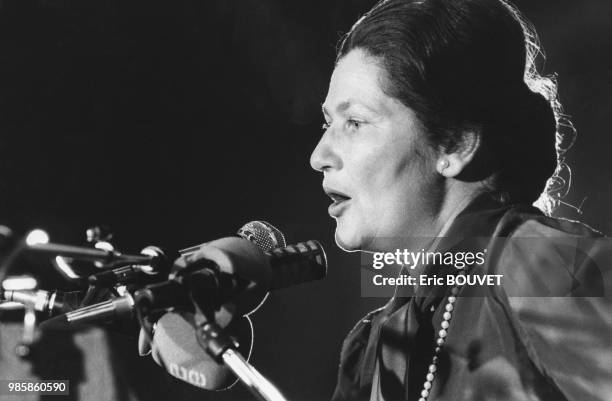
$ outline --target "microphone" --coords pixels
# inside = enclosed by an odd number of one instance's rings
[[[170,263],[165,253],[161,248],[154,246],[148,246],[141,251],[141,254],[150,257],[154,263],[148,264],[138,264],[125,266],[103,271],[89,276],[88,281],[89,285],[111,287],[117,285],[122,285],[154,279],[163,273],[167,273],[169,270]]]
[[[227,388],[236,382],[236,378],[226,366],[220,365],[199,344],[196,337],[194,315],[181,312],[168,312],[157,320],[151,343],[145,341],[142,332],[139,344],[139,355],[147,355],[150,351],[156,363],[165,368],[169,374],[192,385],[209,390],[218,390]],[[274,249],[272,244],[265,255],[271,278],[267,289],[279,289],[310,280],[323,278],[326,273],[326,260],[324,250],[317,241],[308,242]],[[193,307],[187,289],[174,279],[169,282],[151,285],[134,295],[142,302],[144,298],[152,306],[168,305],[169,307],[179,305]],[[231,321],[226,328],[228,333],[235,335],[240,339],[239,346],[248,349],[248,353],[240,349],[240,353],[250,357],[253,343],[252,326],[248,316],[235,318],[232,313],[218,313],[215,319],[223,326],[223,319]],[[204,276],[225,273],[212,270],[210,266],[200,267]],[[265,231],[260,231],[258,236],[262,242],[268,237]],[[196,253],[194,248],[181,252],[188,256]],[[187,280],[193,284],[194,276]],[[223,239],[229,242],[233,239]],[[260,300],[254,303],[262,304]]]
[[[196,338],[195,331],[196,322],[193,314],[170,312],[160,318],[157,322],[151,345],[151,354],[155,362],[166,369],[169,374],[192,385],[208,390],[217,390],[226,389],[236,382],[236,378],[227,367],[220,365],[200,346]],[[239,353],[249,356],[252,349],[253,330],[251,322],[248,317],[241,317],[231,321],[225,330],[240,339]]]
[[[79,324],[85,324],[118,319],[133,316],[135,302],[131,295],[128,293],[122,296],[72,311],[43,322],[40,327],[59,329],[67,328]],[[238,231],[238,235],[247,235],[254,241],[256,246],[263,244],[262,246],[272,246],[276,244],[284,244],[284,238],[280,232],[270,224],[262,221],[254,221],[246,224]],[[97,276],[93,281],[102,282],[106,285],[113,285],[110,283],[125,283],[132,282],[135,278],[144,274],[159,274],[159,271],[152,268],[148,270],[146,266],[129,266],[108,271],[89,277]],[[153,259],[160,261],[156,266],[163,266],[165,262],[162,262],[165,256],[162,250],[156,247],[147,247],[141,252]],[[172,290],[172,300],[178,300],[177,293],[183,295],[182,304],[188,310],[192,310],[193,306],[186,292],[181,287],[180,291]],[[193,254],[196,247],[187,248]],[[146,270],[157,273],[146,273]],[[267,235],[268,231],[273,235]]]
[[[322,246],[317,240],[310,240],[309,241],[274,249],[268,252],[271,268],[273,272],[270,290],[277,290],[311,281],[320,280],[326,277],[327,271],[327,262],[326,255]]]
[[[114,320],[132,316],[135,303],[141,305],[145,302],[149,309],[173,308],[193,312],[193,303],[185,286],[190,287],[190,291],[203,302],[209,302],[220,305],[232,299],[244,286],[239,280],[226,273],[216,273],[208,267],[188,275],[182,282],[171,280],[158,284],[154,284],[136,292],[135,301],[129,293],[125,295],[79,309],[71,311],[42,323],[42,327],[51,328],[64,328],[79,324],[83,324]],[[327,266],[322,246],[316,241],[309,241],[272,250],[268,253],[271,268],[273,272],[271,284],[266,290],[277,290],[309,281],[319,280],[325,277]]]
[[[134,301],[131,295],[128,293],[122,296],[88,306],[72,310],[41,323],[40,327],[46,329],[66,329],[78,324],[86,324],[111,321],[133,316],[134,307]]]
[[[295,285],[324,278],[327,272],[327,263],[325,253],[320,243],[312,240],[264,252],[257,251],[258,255],[253,252],[252,245],[247,241],[236,238],[225,238],[213,242],[217,258],[225,264],[229,264],[234,271],[227,272],[219,270],[219,265],[209,260],[195,261],[194,265],[185,268],[186,273],[177,272],[172,279],[162,283],[150,285],[136,292],[135,297],[136,303],[149,309],[174,308],[178,309],[191,308],[193,297],[199,303],[211,305],[216,309],[225,303],[232,300],[251,287],[253,282],[259,284],[265,291],[281,289]],[[241,305],[244,315],[252,312],[262,301],[250,299]]]
[[[130,284],[142,280],[150,279],[168,271],[170,266],[169,259],[163,250],[155,246],[148,246],[141,251],[141,254],[152,258],[155,263],[147,264],[130,265],[108,270],[94,274],[88,277],[89,284],[97,286],[104,286],[108,287],[120,284]],[[277,228],[266,222],[262,221],[254,221],[247,223],[238,230],[237,234],[242,238],[246,239],[255,244],[262,250],[269,250],[286,245],[285,239],[283,235]],[[181,256],[188,256],[193,254],[205,244],[201,244],[178,251]]]
[[[165,260],[157,256],[137,255],[123,254],[117,251],[61,244],[49,243],[37,243],[33,245],[28,245],[23,249],[28,252],[33,252],[43,254],[47,254],[51,256],[62,256],[85,261],[100,262],[107,265],[128,265],[132,264],[143,265],[151,265],[157,267],[165,262]]]
[[[255,220],[245,224],[238,230],[237,235],[242,238],[247,240],[255,244],[263,251],[269,251],[273,249],[286,246],[286,241],[284,236],[280,230],[268,222]],[[196,253],[202,246],[208,243],[203,243],[198,245],[197,245],[180,250],[179,254],[184,257],[190,256]]]
[[[49,292],[44,290],[4,290],[0,288],[0,301],[12,302],[16,302],[33,309],[38,312],[41,312],[48,317],[59,315],[75,309],[79,303],[79,292],[72,292],[66,293],[58,291]]]

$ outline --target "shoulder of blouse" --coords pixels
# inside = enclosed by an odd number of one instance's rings
[[[612,400],[612,301],[612,241],[601,233],[579,222],[547,217],[528,209],[513,209],[509,213],[514,215],[515,226],[509,236],[505,238],[494,267],[495,272],[503,275],[503,296],[510,319],[533,362],[564,394],[568,400]]]

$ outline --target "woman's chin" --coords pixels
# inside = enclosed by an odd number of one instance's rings
[[[360,237],[353,232],[344,232],[337,226],[335,234],[335,241],[338,247],[339,247],[345,251],[356,251],[361,249],[362,242],[360,239]]]

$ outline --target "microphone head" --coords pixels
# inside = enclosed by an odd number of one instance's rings
[[[261,251],[266,252],[270,251],[273,249],[286,246],[286,242],[283,234],[274,226],[264,221],[251,221],[240,228],[237,233],[238,236],[255,244]],[[198,251],[201,247],[207,243],[197,245],[179,250],[180,256],[188,256]]]
[[[194,315],[189,313],[168,312],[157,321],[151,345],[152,356],[156,363],[165,368],[169,374],[192,385],[208,390],[220,390],[225,389],[233,385],[238,380],[228,367],[219,364],[201,348],[196,338]],[[247,317],[232,320],[226,329],[239,340],[239,352],[247,357],[251,354],[253,333],[251,322]]]
[[[270,263],[273,273],[271,287],[274,290],[283,288],[325,278],[327,274],[327,260],[325,252],[321,244],[317,241],[313,240],[307,241],[272,250],[268,254],[270,257]]]
[[[286,246],[286,241],[282,232],[268,222],[262,221],[252,221],[242,226],[238,231],[239,236],[252,242],[258,246],[262,251],[267,252],[273,249]]]

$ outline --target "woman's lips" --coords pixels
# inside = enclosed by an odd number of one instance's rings
[[[351,199],[351,198],[346,195],[345,194],[333,191],[326,191],[327,195],[332,199],[333,203],[329,206],[328,210],[329,214],[333,217],[338,217]]]

